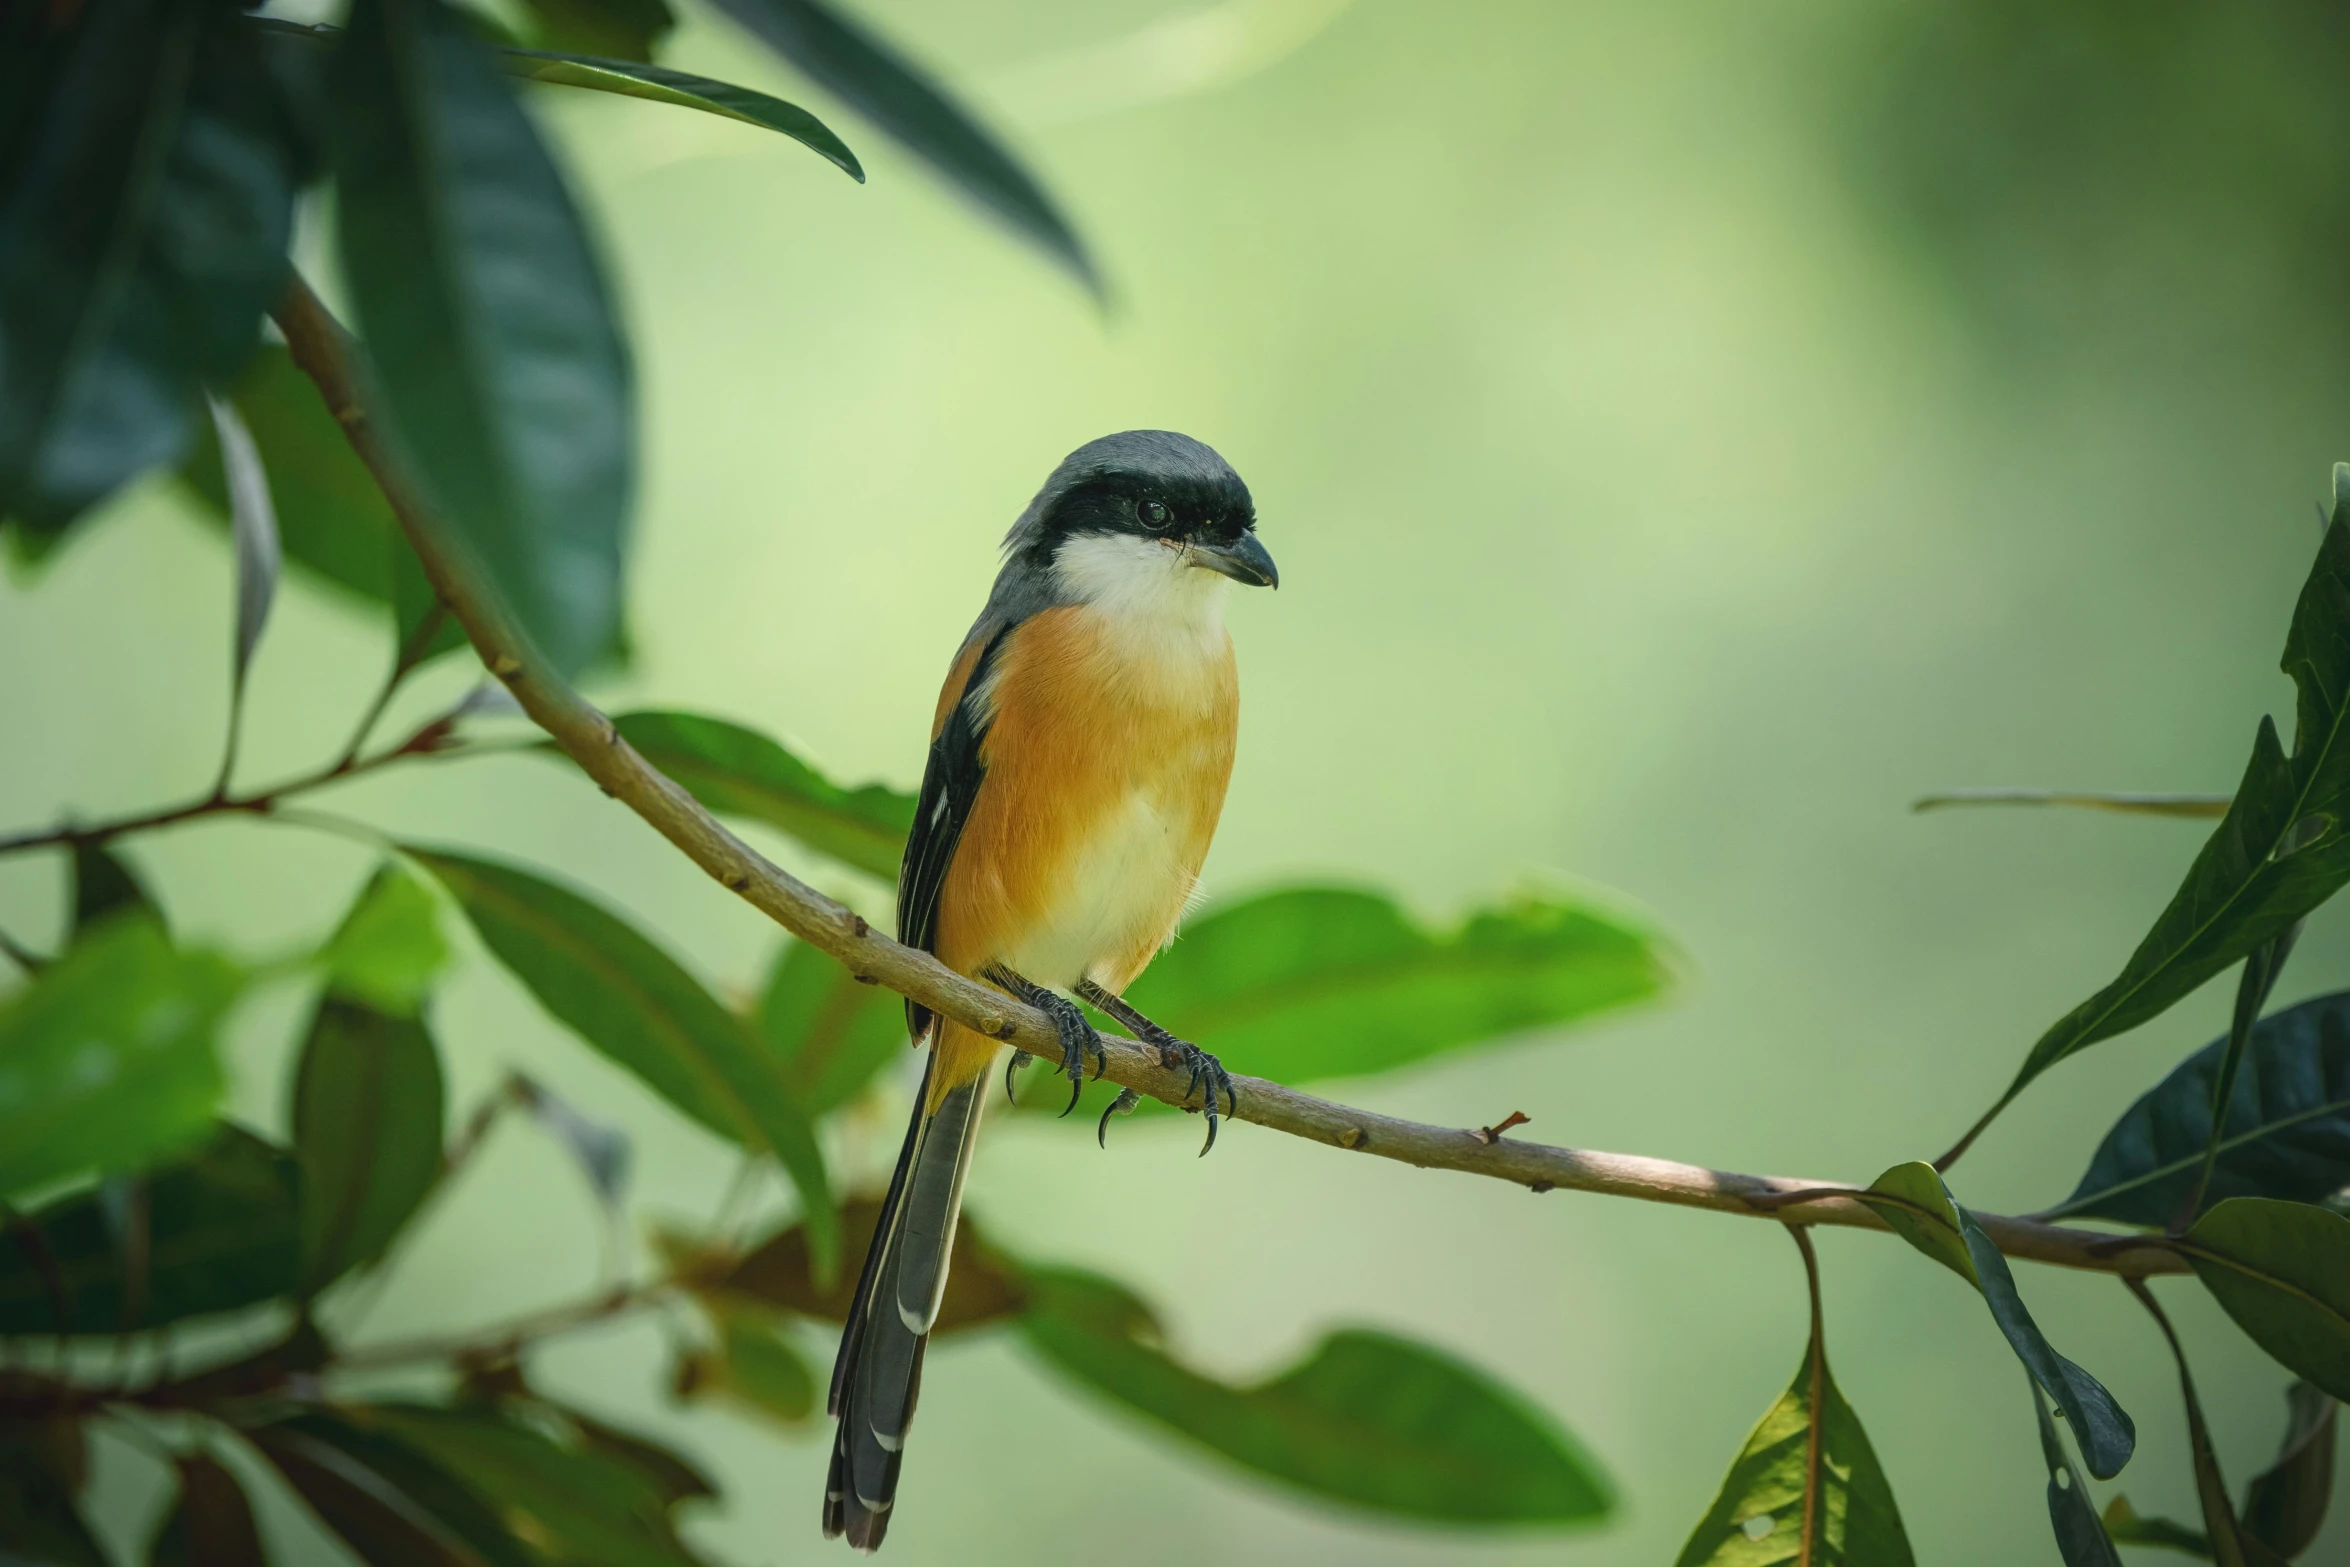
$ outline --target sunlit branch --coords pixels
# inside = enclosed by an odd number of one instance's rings
[[[380,485],[436,593],[454,614],[488,669],[506,685],[526,714],[609,795],[666,837],[707,873],[796,936],[833,956],[861,980],[885,986],[985,1035],[1040,1055],[1059,1056],[1058,1036],[1047,1016],[881,935],[855,912],[815,891],[759,855],[629,745],[611,721],[552,670],[425,508],[370,426],[359,397],[351,342],[305,282],[296,276],[274,314],[296,363],[317,384],[328,408]],[[1886,1229],[1884,1220],[1847,1194],[1854,1187],[1726,1172],[1640,1156],[1561,1148],[1403,1120],[1335,1104],[1267,1081],[1235,1076],[1238,1119],[1347,1151],[1509,1181],[1536,1192],[1579,1191],[1810,1224]],[[2131,1275],[2183,1271],[2187,1265],[2163,1244],[1991,1214],[1976,1215],[1987,1235],[2009,1255],[2066,1266]],[[1186,1072],[1161,1066],[1157,1050],[1108,1035],[1107,1079],[1181,1107],[1190,1089]]]

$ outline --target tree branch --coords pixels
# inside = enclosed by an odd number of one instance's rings
[[[707,873],[799,938],[832,955],[861,980],[881,984],[991,1038],[1055,1059],[1059,1038],[1047,1016],[877,933],[861,916],[801,883],[748,846],[623,740],[612,723],[551,669],[431,514],[366,416],[355,369],[357,349],[298,275],[274,313],[296,364],[313,380],[354,449],[375,476],[435,590],[462,626],[488,669],[506,685],[528,716],[605,791],[667,838]],[[1480,1137],[1476,1130],[1436,1127],[1340,1106],[1266,1081],[1236,1075],[1237,1119],[1342,1149],[1510,1181],[1538,1192],[1573,1190],[1807,1224],[1886,1229],[1878,1215],[1843,1194],[1855,1188],[1717,1171],[1663,1160]],[[1990,1214],[1976,1215],[1991,1239],[2010,1256],[2127,1275],[2186,1271],[2186,1263],[2157,1238],[2124,1237]],[[1107,1079],[1173,1105],[1185,1104],[1187,1074],[1160,1066],[1157,1050],[1107,1035]]]

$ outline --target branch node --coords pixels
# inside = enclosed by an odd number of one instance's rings
[[[739,893],[743,892],[750,886],[751,878],[747,873],[737,872],[726,879],[726,884],[729,890]]]
[[[866,938],[870,933],[871,928],[868,922],[860,915],[852,911],[848,915],[848,926],[853,937],[860,940]]]
[[[1498,1142],[1507,1131],[1519,1125],[1530,1124],[1531,1118],[1521,1112],[1513,1110],[1509,1115],[1496,1124],[1474,1129],[1470,1134],[1480,1142],[1489,1146]]]
[[[855,973],[851,976],[857,983],[870,986],[879,984],[880,982],[877,976],[864,973]]]
[[[1528,1182],[1528,1190],[1536,1195],[1547,1193],[1555,1189],[1555,1183],[1546,1179]]]
[[[1370,1139],[1367,1132],[1361,1128],[1350,1126],[1341,1132],[1337,1139],[1339,1145],[1350,1150],[1360,1151],[1368,1148]]]
[[[511,682],[523,673],[524,665],[519,658],[510,653],[502,653],[492,659],[489,666],[493,674],[503,680]]]

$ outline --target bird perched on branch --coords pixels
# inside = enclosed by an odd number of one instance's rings
[[[1060,463],[1004,540],[1004,567],[946,677],[899,887],[898,937],[1048,1013],[1055,1022],[1073,1109],[1089,1060],[1099,1064],[1104,1048],[1071,992],[1156,1046],[1168,1067],[1189,1068],[1213,1144],[1219,1108],[1237,1108],[1229,1080],[1217,1060],[1137,1014],[1118,995],[1172,936],[1212,839],[1234,759],[1238,700],[1236,664],[1221,610],[1228,585],[1276,586],[1275,564],[1257,538],[1250,491],[1216,451],[1180,433],[1135,430],[1089,442]],[[923,1084],[841,1340],[828,1403],[837,1423],[824,1509],[825,1533],[873,1550],[888,1526],[926,1345],[943,1293],[957,1214],[998,1043],[909,1001],[909,1031],[930,1050]]]

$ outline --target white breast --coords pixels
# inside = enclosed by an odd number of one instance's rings
[[[1223,613],[1228,578],[1190,564],[1181,546],[1136,535],[1082,535],[1065,541],[1053,561],[1064,594],[1098,614],[1109,678],[1127,684],[1132,695],[1142,700],[1181,700],[1189,687],[1205,696],[1229,646]]]

